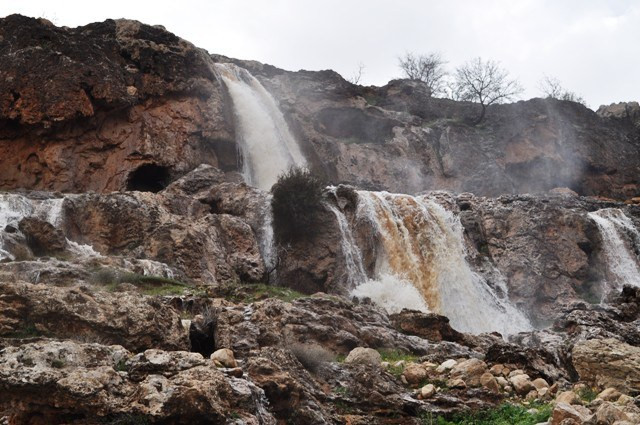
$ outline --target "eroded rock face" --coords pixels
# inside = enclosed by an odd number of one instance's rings
[[[73,29],[56,27],[47,22],[12,14],[0,21],[2,67],[0,74],[0,188],[9,189],[20,187],[75,192],[91,190],[100,192],[124,189],[136,183],[129,180],[136,169],[149,163],[157,166],[170,178],[176,177],[203,163],[235,168],[234,146],[232,130],[223,111],[221,87],[210,68],[210,59],[205,52],[161,28],[125,20],[110,20]],[[47,90],[41,88],[41,81],[47,81]]]
[[[36,334],[121,345],[133,351],[155,348],[171,350],[189,350],[188,332],[181,324],[179,314],[171,307],[163,307],[157,299],[124,293],[95,292],[87,287],[61,288],[38,284],[3,282],[0,286],[0,304],[3,313],[0,317],[0,334],[4,336],[18,335],[26,331]]]
[[[610,339],[595,339],[578,342],[573,348],[572,352],[574,365],[581,379],[595,384],[602,387],[612,387],[626,392],[640,390],[640,348],[629,345],[618,340]]]
[[[225,424],[230,411],[235,411],[238,418],[253,424],[276,424],[272,415],[260,409],[264,392],[249,381],[227,376],[216,368],[211,361],[184,363],[185,352],[156,352],[152,355],[131,357],[131,353],[119,346],[50,341],[33,343],[4,349],[0,353],[0,409],[12,414],[12,423],[98,423],[107,420],[142,418],[147,421],[182,424],[200,422]],[[159,355],[165,357],[164,361],[158,362]]]

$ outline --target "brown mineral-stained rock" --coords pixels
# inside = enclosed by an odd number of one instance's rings
[[[19,224],[19,230],[25,235],[27,243],[32,252],[37,256],[60,254],[66,249],[67,243],[63,232],[59,229],[55,228],[52,224],[34,217],[28,217],[21,220]]]
[[[91,190],[102,192],[127,188],[134,171],[142,165],[151,164],[163,167],[171,178],[181,175],[203,162],[235,168],[235,146],[232,129],[224,111],[222,88],[211,70],[211,60],[206,53],[163,29],[125,20],[111,20],[72,29],[55,27],[38,20],[17,15],[12,15],[0,20],[0,36],[3,40],[0,50],[3,66],[0,77],[0,121],[7,124],[0,133],[0,188],[10,189],[17,187],[75,192]]]
[[[572,406],[568,404],[564,403],[558,403],[554,408],[549,423],[551,425],[559,425],[568,419],[572,419],[576,421],[576,423],[581,424],[588,418],[586,417]]]
[[[633,346],[612,338],[606,339],[595,339],[579,342],[573,347],[572,354],[574,367],[582,380],[603,387],[612,387],[623,392],[636,391],[640,390],[640,348]]]
[[[432,313],[424,313],[416,311],[404,310],[399,313],[389,315],[389,318],[395,328],[406,334],[418,336],[434,342],[444,341],[463,342],[463,335],[452,328],[449,324],[449,318]]]
[[[142,297],[136,294],[100,292],[93,291],[86,287],[54,287],[41,284],[16,283],[4,282],[0,287],[0,334],[4,337],[24,333],[24,329],[35,329],[30,332],[58,337],[117,344],[132,350],[143,350],[153,348],[176,350],[189,350],[188,331],[182,327],[179,314],[172,308],[162,305],[159,300],[149,297]]]

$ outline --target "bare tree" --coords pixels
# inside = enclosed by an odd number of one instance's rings
[[[567,90],[563,88],[561,83],[559,79],[546,75],[545,75],[540,82],[540,88],[542,92],[547,98],[551,98],[561,100],[574,102],[579,103],[586,106],[586,102],[582,97],[575,93]]]
[[[354,73],[348,80],[351,84],[357,85],[359,84],[364,73],[365,66],[361,61],[360,63],[359,61],[357,70]]]
[[[415,55],[407,52],[404,56],[399,58],[399,65],[403,72],[406,78],[422,81],[427,84],[432,96],[444,94],[444,78],[447,74],[444,67],[447,62],[443,59],[439,53],[431,53],[427,55]]]
[[[452,97],[459,100],[470,101],[479,103],[482,109],[480,114],[473,124],[476,125],[483,121],[488,106],[493,104],[511,100],[523,91],[518,81],[514,79],[510,79],[508,72],[500,67],[498,62],[490,60],[483,61],[482,58],[478,57],[464,64],[456,69],[454,85],[452,91]]]

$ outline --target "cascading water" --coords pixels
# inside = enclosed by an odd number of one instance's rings
[[[383,292],[393,292],[385,286],[396,286],[398,290],[392,300],[392,309],[398,310],[402,299],[410,299],[411,295],[406,290],[406,281],[410,282],[418,291],[429,310],[449,317],[453,326],[462,331],[477,333],[488,331],[498,331],[504,334],[511,334],[532,328],[525,316],[509,302],[506,292],[506,285],[500,285],[503,295],[499,296],[483,277],[473,271],[467,262],[462,227],[457,217],[426,196],[414,197],[407,195],[360,191],[356,219],[368,222],[379,239],[379,244],[375,268],[376,285],[369,282],[357,287],[353,294],[370,296],[374,301]]]
[[[10,253],[3,249],[4,241],[4,234],[6,226],[10,225],[17,228],[19,223],[23,218],[31,216],[47,221],[54,226],[58,226],[62,219],[62,205],[65,198],[59,198],[39,200],[31,199],[21,195],[15,194],[0,194],[0,260],[4,258],[14,259]]]
[[[246,70],[233,64],[214,64],[216,71],[226,86],[233,103],[236,126],[237,142],[243,158],[243,172],[246,182],[267,191],[276,181],[279,175],[293,166],[306,166],[306,161],[296,140],[291,133],[285,120],[274,99],[258,80]]]
[[[629,217],[626,216],[622,210],[613,208],[606,208],[587,214],[598,226],[604,245],[604,252],[607,262],[609,274],[604,286],[606,293],[619,290],[624,285],[640,286],[640,258],[636,250],[640,249],[640,234]]]

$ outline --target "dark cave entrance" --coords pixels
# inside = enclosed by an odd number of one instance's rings
[[[161,166],[154,164],[146,164],[139,167],[130,174],[127,183],[127,190],[132,191],[136,191],[151,192],[155,193],[160,191],[167,187],[170,181],[170,171],[168,167]]]

